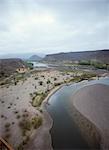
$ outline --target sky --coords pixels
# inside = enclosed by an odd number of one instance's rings
[[[75,51],[94,50],[105,49],[109,48],[109,0],[0,0],[0,54],[19,53],[27,53],[31,52],[40,53],[53,53],[64,52]]]

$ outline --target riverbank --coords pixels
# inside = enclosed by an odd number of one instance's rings
[[[52,122],[53,122],[51,118],[46,110],[46,103],[50,104],[49,103],[48,100],[51,95],[55,93],[58,89],[65,85],[70,85],[71,83],[78,82],[80,81],[81,77],[84,73],[80,72],[76,73],[77,72],[62,72],[55,70],[45,70],[47,71],[36,72],[36,71],[26,76],[22,79],[19,79],[18,82],[14,82],[14,80],[12,80],[12,84],[5,84],[1,86],[0,87],[0,94],[1,96],[0,101],[1,105],[0,106],[0,110],[2,110],[0,113],[1,116],[0,121],[3,124],[0,124],[0,136],[2,137],[10,143],[17,150],[17,147],[22,146],[20,147],[24,147],[30,143],[30,146],[34,146],[33,141],[35,142],[35,146],[37,143],[37,149],[45,147],[48,149],[48,147],[50,147],[49,149],[52,149],[51,142],[51,137],[49,133],[49,129],[50,130],[52,126]],[[41,106],[37,107],[33,107],[32,103],[32,99],[35,93],[36,94],[38,93],[49,93],[48,95],[43,102]],[[39,128],[39,124],[37,128],[37,129],[30,131],[31,129],[32,119],[36,118],[42,118],[42,124]],[[19,124],[25,122],[23,121],[27,121],[29,124],[29,130],[26,126],[27,135],[22,134],[22,128]],[[27,139],[26,144],[24,140],[24,139],[26,138]],[[78,78],[75,77],[76,74]],[[11,132],[14,130],[16,132]],[[16,79],[17,80],[18,76]],[[20,139],[18,140],[15,139]]]
[[[83,88],[76,92],[72,97],[72,107],[77,111],[75,111],[76,113],[72,115],[75,116],[76,120],[77,123],[84,134],[82,134],[87,136],[90,140],[92,144],[99,144],[102,149],[109,149],[109,115],[108,117],[109,111],[109,100],[108,102],[109,96],[109,86],[101,84],[95,84]],[[86,131],[88,132],[85,132]],[[94,142],[95,140],[95,143]]]
[[[41,109],[43,113],[43,125],[36,131],[38,132],[34,132],[29,143],[26,147],[27,150],[31,149],[29,148],[36,149],[40,148],[41,150],[45,148],[51,150],[52,150],[52,142],[50,132],[51,129],[53,124],[53,121],[50,115],[47,111],[46,106],[49,105],[49,98],[57,91],[64,86],[69,86],[75,82],[70,82],[66,84],[66,83],[60,85],[52,89],[47,96],[43,102],[42,101]],[[94,124],[93,124],[86,118],[80,113],[79,112],[75,107],[72,107],[74,115],[75,121],[77,121],[78,125],[80,125],[81,121],[83,123],[82,126],[79,126],[80,130],[81,128],[84,135],[86,139],[87,137],[88,139],[88,141],[86,141],[90,144],[89,145],[95,148],[96,146],[96,148],[100,148],[99,146],[100,136],[98,130]],[[75,119],[75,113],[77,117]],[[79,118],[79,120],[76,119]],[[92,131],[94,133],[91,133]],[[46,142],[46,146],[45,144]],[[87,134],[84,134],[85,133]],[[91,134],[91,137],[90,135]]]
[[[12,145],[14,149],[18,150],[18,147],[22,147],[22,148],[26,146],[34,135],[37,135],[36,139],[38,148],[42,147],[42,145],[48,147],[50,144],[51,139],[50,134],[48,136],[48,132],[44,132],[51,128],[51,125],[47,125],[47,122],[51,122],[51,119],[49,119],[50,117],[46,114],[48,114],[44,108],[41,107],[44,105],[37,107],[33,107],[32,102],[34,94],[41,93],[49,93],[46,99],[49,98],[52,88],[54,93],[57,88],[58,91],[58,84],[60,88],[60,85],[69,79],[72,79],[75,74],[74,72],[66,73],[67,72],[62,72],[55,70],[47,70],[45,71],[38,72],[36,71],[26,76],[24,76],[23,80],[22,78],[18,80],[18,77],[16,77],[17,82],[13,82],[15,81],[13,79],[10,84],[5,84],[1,86],[0,87],[0,96],[1,94],[0,103],[0,123],[1,121],[0,128],[0,136],[4,138],[6,140]],[[42,125],[37,125],[37,129],[33,129],[32,123],[32,119],[36,119],[36,118],[41,120],[42,117]],[[42,139],[47,139],[48,137],[48,144]],[[26,130],[26,134],[25,136],[24,132],[22,131]],[[43,129],[41,133],[40,135],[40,129]],[[79,76],[82,73],[78,73]],[[26,123],[24,122],[28,122],[28,126]],[[21,126],[22,124],[23,122],[23,126]],[[11,132],[14,131],[16,132]],[[18,139],[20,140],[15,140]],[[26,143],[25,141],[26,138]]]
[[[62,85],[56,87],[51,90],[43,102],[42,101],[41,109],[43,113],[43,123],[39,129],[31,135],[31,139],[28,144],[24,147],[25,150],[29,150],[32,149],[30,150],[38,149],[42,150],[45,149],[49,150],[53,150],[52,145],[52,143],[50,131],[52,127],[53,123],[53,121],[50,115],[47,111],[46,107],[47,103],[49,106],[49,102],[48,102],[50,97],[63,86],[66,84],[62,84]]]

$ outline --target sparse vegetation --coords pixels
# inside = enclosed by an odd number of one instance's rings
[[[58,79],[55,77],[54,80],[55,81]]]
[[[48,78],[47,83],[48,84],[52,83],[51,82]]]
[[[33,118],[32,119],[32,124],[35,130],[36,129],[42,124],[42,118],[38,116]]]
[[[9,128],[11,124],[10,123],[6,123],[5,126],[5,128]]]
[[[18,115],[16,117],[17,119],[21,119],[19,118],[22,116]]]
[[[39,85],[43,86],[41,85],[43,85],[43,81],[39,81]]]
[[[32,106],[37,107],[39,107],[46,96],[46,94],[44,93],[36,93],[38,92],[34,93],[34,95],[32,99]]]
[[[35,80],[38,80],[38,77],[35,77]]]
[[[24,137],[26,135],[27,131],[30,131],[32,126],[31,123],[32,122],[28,119],[25,120],[26,119],[21,120],[19,123],[19,127],[21,128],[22,134]]]
[[[26,136],[27,132],[33,129],[37,129],[42,123],[42,118],[39,116],[35,117],[31,118],[33,119],[29,119],[25,118],[27,119],[23,119],[19,122],[19,126],[21,129],[23,137],[24,136]]]
[[[98,69],[107,69],[108,70],[109,68],[109,64],[105,63],[95,60],[81,60],[79,63],[79,65],[87,65],[92,66]]]

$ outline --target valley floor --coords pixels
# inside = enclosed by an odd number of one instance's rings
[[[47,119],[47,113],[43,113],[44,109],[39,106],[37,107],[33,107],[32,102],[33,99],[36,94],[36,92],[41,94],[42,93],[46,93],[55,87],[56,85],[61,84],[68,80],[73,78],[74,74],[75,73],[64,73],[59,71],[53,70],[48,70],[44,71],[33,73],[28,77],[24,80],[19,81],[17,84],[4,85],[0,87],[0,132],[0,136],[7,140],[16,150],[18,147],[22,147],[22,145],[26,145],[30,138],[35,131],[38,136],[38,131],[39,129],[35,130],[42,124],[46,124],[44,120],[44,115]],[[34,127],[31,125],[32,120],[34,123],[34,119],[38,125],[37,126],[36,128],[32,128]],[[37,141],[39,138],[35,140],[40,144],[37,144],[39,148],[42,147],[43,144]],[[50,142],[48,142],[48,145],[45,146],[49,145]],[[45,133],[45,137],[46,139],[46,135]],[[44,130],[43,133],[41,134],[44,134]],[[79,75],[81,74],[80,72]],[[42,117],[42,122],[41,120]]]

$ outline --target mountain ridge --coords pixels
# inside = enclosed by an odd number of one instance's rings
[[[91,60],[93,59],[107,63],[109,62],[109,49],[101,49],[103,50],[88,51],[72,52],[64,52],[66,53],[62,52],[60,53],[50,54],[46,55],[43,60],[46,61],[53,61],[51,62],[56,61],[76,61],[87,60]]]
[[[29,59],[29,60],[34,61],[39,61],[43,58],[37,55],[32,55]]]

